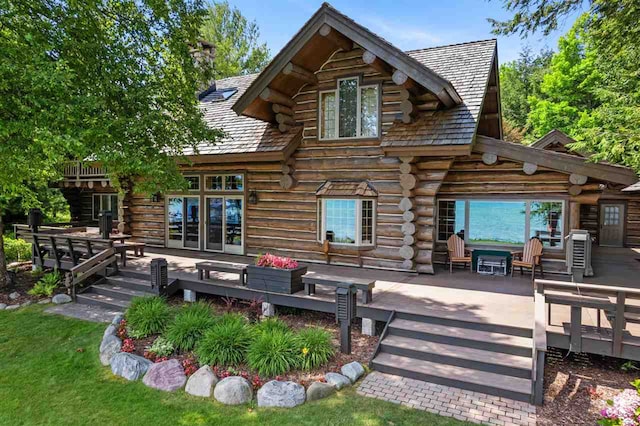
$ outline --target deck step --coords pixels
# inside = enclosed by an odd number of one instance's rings
[[[422,360],[386,353],[380,353],[372,362],[372,367],[377,371],[458,388],[523,401],[529,402],[531,393],[531,380],[522,378],[514,377],[457,366]]]
[[[394,319],[389,325],[389,335],[398,336],[439,343],[513,355],[530,358],[532,354],[532,338],[472,329],[462,328],[455,326],[420,322],[403,319]]]
[[[111,297],[115,299],[120,299],[129,301],[135,297],[153,296],[154,294],[146,291],[142,291],[126,287],[119,285],[105,283],[103,284],[93,285],[88,288],[88,293],[94,293],[103,295]]]
[[[112,309],[115,308],[124,311],[130,305],[130,301],[118,298],[108,296],[91,292],[85,292],[76,295],[77,302],[81,304],[94,305]]]
[[[440,343],[393,335],[389,335],[381,343],[381,352],[396,355],[409,357],[414,359],[434,362],[479,370],[527,379],[531,377],[532,362],[531,358],[514,355]]]
[[[110,276],[105,279],[102,283],[129,289],[133,290],[151,292],[151,282],[149,276],[145,279],[121,275],[114,276]]]
[[[473,330],[504,334],[528,338],[533,337],[533,332],[532,328],[520,327],[516,326],[478,321],[472,321],[449,317],[445,313],[441,316],[410,313],[398,311],[395,316],[396,319],[400,319],[430,324],[453,326]]]

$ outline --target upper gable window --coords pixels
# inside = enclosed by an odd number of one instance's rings
[[[379,137],[379,111],[378,85],[360,86],[358,78],[338,79],[338,86],[336,90],[320,92],[320,139],[361,138]]]

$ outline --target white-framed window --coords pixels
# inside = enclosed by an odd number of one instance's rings
[[[184,177],[187,182],[189,192],[190,191],[199,191],[200,189],[200,176],[198,175],[185,175]]]
[[[465,240],[469,245],[489,245],[522,246],[532,237],[538,237],[545,248],[563,249],[563,245],[565,229],[565,200],[540,200],[532,199],[510,200],[488,199],[439,199],[438,203],[437,218],[437,241],[445,242],[452,234],[456,234]]]
[[[375,244],[375,234],[376,230],[375,215],[375,199],[353,198],[323,198],[318,201],[318,214],[320,234],[317,236],[320,242],[327,240],[334,244],[338,244],[358,246],[371,246]]]
[[[319,95],[319,118],[318,123],[320,130],[319,135],[321,139],[366,138],[374,138],[379,136],[379,85],[361,85],[358,77],[338,79],[336,90],[321,91]]]
[[[205,176],[205,191],[244,191],[244,174],[235,174],[229,174],[209,175]]]
[[[98,220],[100,212],[107,210],[112,212],[113,219],[117,221],[118,215],[117,211],[118,205],[118,198],[117,194],[101,194],[95,193],[92,197],[92,216],[93,220]]]

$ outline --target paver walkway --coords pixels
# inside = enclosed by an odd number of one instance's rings
[[[523,402],[450,387],[422,381],[372,371],[363,381],[358,388],[357,393],[361,395],[376,398],[441,415],[455,418],[459,420],[486,424],[507,426],[516,425],[532,426],[536,424],[535,406]]]
[[[44,310],[47,313],[57,314],[73,318],[94,322],[104,323],[112,321],[112,320],[116,314],[122,313],[121,311],[106,309],[98,306],[86,305],[74,303],[66,303],[68,304],[54,305]]]

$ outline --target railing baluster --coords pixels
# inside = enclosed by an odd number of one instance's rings
[[[624,331],[625,327],[625,317],[624,319],[626,297],[626,293],[622,291],[618,291],[616,294],[616,307],[614,324],[613,331],[613,342],[612,353],[614,357],[620,357],[622,352],[623,336]]]
[[[75,266],[76,266],[78,262],[77,261],[75,251],[73,245],[72,239],[71,238],[67,238],[67,243],[70,254],[72,261],[72,265]]]
[[[56,265],[56,269],[58,270],[62,269],[60,254],[57,249],[55,238],[51,236],[49,237],[55,259]]]
[[[582,306],[571,306],[570,343],[570,351],[577,353],[582,352]]]

